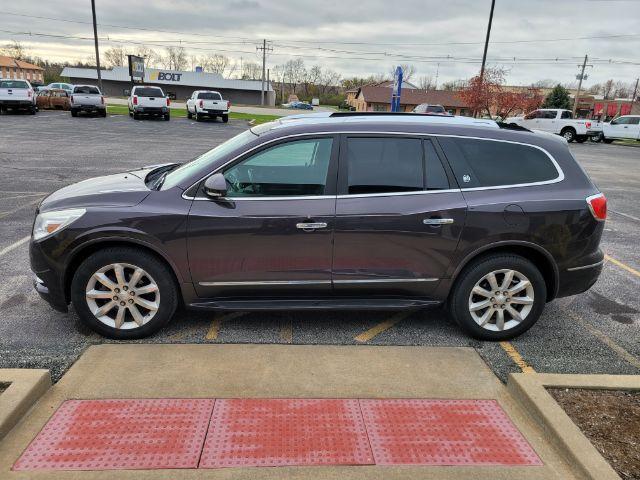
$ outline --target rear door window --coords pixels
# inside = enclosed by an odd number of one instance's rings
[[[342,188],[349,194],[364,194],[417,191],[424,190],[424,165],[421,139],[414,138],[360,137],[351,137],[346,139],[346,188]]]
[[[465,188],[508,186],[528,184],[555,180],[561,175],[550,158],[544,151],[532,146],[510,142],[467,138],[440,137],[439,141],[443,148],[451,166],[459,186]]]

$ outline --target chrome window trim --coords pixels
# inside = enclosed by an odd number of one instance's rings
[[[185,189],[181,196],[186,200],[211,201],[208,197],[188,197],[184,193],[210,176],[215,174],[241,157],[270,144],[290,138],[323,136],[330,135],[382,135],[387,136],[392,135],[407,136],[461,138],[508,143],[535,148],[543,152],[550,160],[556,169],[558,176],[554,179],[537,182],[483,187],[475,187],[441,190],[426,190],[410,192],[392,192],[365,194],[322,195],[312,196],[291,196],[237,197],[224,197],[220,199],[229,201],[244,200],[291,200],[333,198],[357,198],[381,196],[396,196],[437,193],[450,193],[502,189],[536,186],[558,183],[565,179],[564,172],[553,156],[544,148],[528,143],[502,139],[486,138],[468,135],[462,135],[410,132],[359,131],[322,131],[287,135],[272,139],[258,145],[238,155],[221,165],[217,169],[201,178]]]
[[[567,271],[571,272],[576,271],[592,268],[594,268],[600,266],[604,264],[605,260],[604,259],[600,261],[593,264],[586,265],[582,266],[567,268]]]
[[[434,282],[440,280],[437,278],[391,278],[389,279],[359,279],[347,280],[349,279],[341,280],[343,279],[331,280],[335,284],[357,284],[380,283],[399,283],[422,282]]]

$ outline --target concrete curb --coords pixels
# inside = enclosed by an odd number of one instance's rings
[[[640,375],[574,375],[552,374],[520,374],[511,374],[508,379],[507,388],[512,395],[533,417],[566,460],[573,465],[582,478],[593,480],[620,480],[619,476],[545,388],[577,388],[611,390],[640,390]]]
[[[2,439],[18,422],[22,417],[39,398],[46,392],[51,385],[51,378],[48,370],[36,369],[0,369],[0,383],[10,383],[9,387],[0,395],[0,439]]]

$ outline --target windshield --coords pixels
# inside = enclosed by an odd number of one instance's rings
[[[142,87],[134,89],[134,95],[142,97],[164,97],[163,91],[159,88],[147,87]]]
[[[4,81],[0,81],[0,88],[29,88],[28,84],[24,81],[16,80],[2,80]]]
[[[218,93],[210,92],[205,92],[203,93],[199,93],[198,95],[198,99],[215,100],[222,100],[222,96]]]
[[[232,151],[254,140],[258,136],[250,130],[248,130],[232,138],[200,156],[189,162],[168,173],[162,186],[162,191],[171,188],[179,184],[199,170],[203,169],[212,164],[219,159],[225,156]],[[210,172],[203,172],[205,174]]]

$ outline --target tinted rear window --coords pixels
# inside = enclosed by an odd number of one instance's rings
[[[162,90],[159,88],[148,87],[144,87],[142,88],[136,88],[134,91],[134,95],[136,95],[142,97],[162,97],[164,96]]]
[[[3,80],[1,81],[0,82],[0,88],[20,88],[25,89],[29,88],[29,86],[26,81],[16,80]]]
[[[540,149],[530,146],[500,141],[441,137],[439,140],[444,149],[460,187],[466,188],[515,185],[553,180],[557,178],[559,173],[549,157]]]
[[[209,100],[222,100],[222,96],[218,93],[206,92],[202,93],[198,93],[198,99]]]
[[[421,139],[401,138],[349,138],[347,142],[348,186],[348,194],[384,193],[422,190],[424,183],[424,169]]]
[[[445,113],[445,111],[444,107],[440,106],[428,106],[426,110],[428,114],[429,113]]]
[[[73,93],[82,94],[100,94],[100,92],[98,88],[93,86],[78,86],[80,87],[75,87]]]

